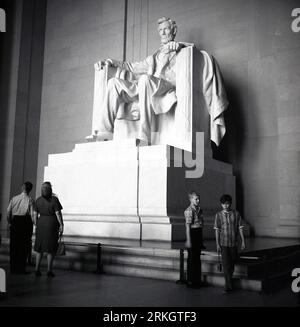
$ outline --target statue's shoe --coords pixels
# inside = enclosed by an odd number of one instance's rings
[[[86,141],[91,142],[96,141],[96,134],[92,134],[90,135],[89,135],[85,137]]]
[[[107,132],[102,132],[94,131],[96,132],[90,135],[85,138],[87,142],[103,141],[112,140],[113,138],[113,133]]]
[[[151,145],[149,141],[142,139],[138,139],[140,138],[136,139],[136,145],[139,146],[149,146]]]

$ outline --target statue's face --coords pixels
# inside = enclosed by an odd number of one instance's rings
[[[167,21],[160,23],[158,27],[158,32],[160,36],[161,40],[161,43],[164,44],[169,43],[167,42],[173,41],[174,37],[174,36],[170,23]]]

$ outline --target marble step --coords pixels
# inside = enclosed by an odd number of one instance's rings
[[[102,262],[103,272],[109,274],[122,275],[149,278],[154,278],[175,281],[179,279],[179,250],[162,249],[152,248],[132,248],[108,246],[102,246]],[[57,256],[55,260],[55,269],[68,269],[80,271],[89,271],[91,272],[96,270],[96,245],[86,245],[67,244],[67,256]],[[217,266],[218,262],[217,257],[208,252],[204,252],[202,256],[202,268],[203,274],[208,282],[212,284],[220,285],[224,284],[223,274],[217,271]],[[235,272],[236,279],[243,279],[247,278],[247,266],[237,265]],[[0,248],[0,262],[9,262],[8,243]],[[46,265],[45,258],[42,265]],[[186,268],[186,257],[185,259],[185,270]],[[251,290],[253,287],[249,287]]]
[[[179,267],[180,265],[178,249],[158,248],[153,247],[147,248],[106,245],[102,245],[102,267],[104,273],[111,274],[149,278],[166,279],[166,280],[175,281],[179,279]],[[61,269],[94,272],[96,268],[97,247],[96,244],[78,244],[74,243],[66,243],[67,252],[67,256],[57,256],[55,260],[55,269]],[[261,259],[256,259],[252,257],[246,257],[244,254],[236,266],[234,277],[237,287],[252,290],[262,290],[264,274],[264,264]],[[218,271],[218,257],[215,252],[204,251],[202,255],[202,270],[204,278],[209,284],[223,286],[224,282],[223,273]],[[269,269],[268,280],[269,285],[276,285],[277,280],[280,284],[283,279],[287,279],[290,265],[289,256],[284,261],[280,256],[278,261],[274,257]],[[0,263],[9,263],[9,243],[7,239],[2,242],[0,250]],[[292,262],[296,258],[291,252]],[[186,268],[186,258],[187,254],[185,252],[185,270]],[[42,265],[46,265],[45,258]]]
[[[154,279],[165,280],[176,282],[179,278],[179,270],[164,269],[150,266],[142,266],[105,263],[103,267],[103,273],[107,274],[125,276],[148,278]],[[95,263],[91,261],[84,261],[72,260],[69,255],[66,257],[62,256],[55,259],[55,269],[82,271],[94,272],[96,268]],[[263,285],[262,280],[248,279],[242,276],[234,274],[234,283],[236,288],[255,291],[262,291]],[[222,273],[214,272],[215,273],[203,271],[203,280],[210,285],[222,287],[224,286],[224,278]],[[9,264],[9,257],[6,255],[0,254],[0,262]],[[46,267],[45,259],[42,264],[42,267]]]
[[[259,292],[263,290],[263,284],[262,280],[254,279],[247,279],[243,278],[240,276],[235,276],[233,277],[234,287],[238,289],[242,289],[254,291],[258,291]],[[224,287],[224,278],[222,274],[210,274],[208,275],[204,274],[204,278],[203,276],[204,281],[211,285],[220,286],[220,287]]]
[[[173,251],[173,253],[169,255],[151,255],[153,256],[142,255],[139,253],[133,253],[129,250],[124,253],[124,249],[121,254],[117,249],[105,249],[104,247],[102,257],[103,263],[104,265],[111,264],[139,266],[147,266],[159,268],[170,269],[174,269],[179,271],[179,266],[180,262],[179,257],[179,251]],[[213,256],[210,252],[203,252],[201,257],[202,263],[202,271],[208,273],[214,273],[218,271],[217,267],[219,262],[216,255]],[[243,264],[237,264],[235,270],[236,274],[242,276],[247,277],[247,265]],[[186,266],[187,254],[185,254],[185,268]]]
[[[176,281],[179,279],[179,270],[165,269],[157,267],[147,266],[126,265],[122,264],[104,264],[103,268],[103,272],[107,274],[127,276],[147,278],[174,281]]]

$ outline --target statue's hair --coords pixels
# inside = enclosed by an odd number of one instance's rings
[[[159,25],[164,22],[168,22],[170,24],[172,31],[172,33],[174,36],[175,37],[177,33],[177,25],[175,21],[171,19],[164,16],[160,18],[159,17],[157,24],[158,22],[158,26]]]

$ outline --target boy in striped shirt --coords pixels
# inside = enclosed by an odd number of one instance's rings
[[[230,195],[224,194],[220,199],[221,205],[223,210],[218,212],[215,217],[215,223],[214,225],[216,241],[217,252],[221,253],[223,269],[224,273],[225,281],[225,289],[223,293],[226,294],[233,290],[232,276],[234,271],[234,266],[237,260],[238,256],[238,238],[240,235],[241,241],[241,250],[245,250],[245,243],[243,231],[244,226],[239,212],[231,208],[232,203],[232,199]]]

